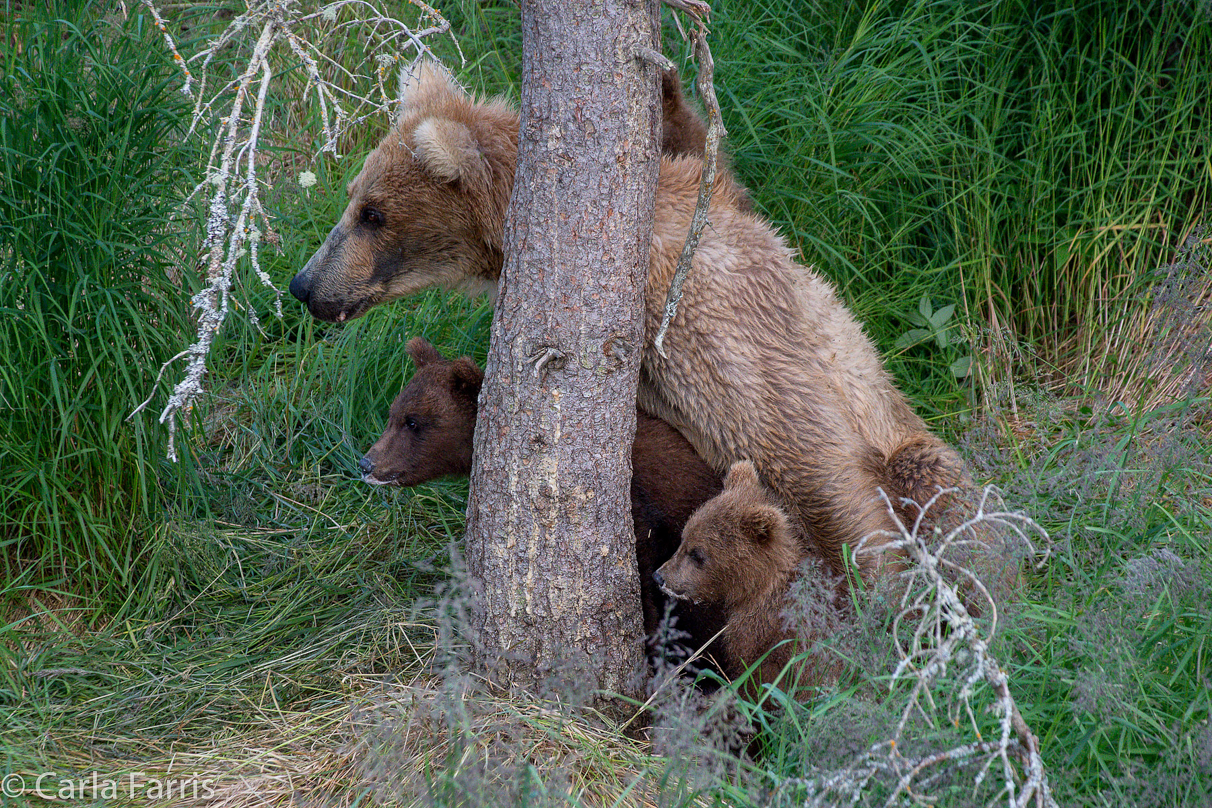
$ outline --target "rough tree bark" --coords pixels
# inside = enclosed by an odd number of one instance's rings
[[[540,689],[550,675],[573,676],[590,688],[633,696],[642,659],[642,629],[629,497],[630,461],[654,195],[659,164],[659,69],[638,57],[642,49],[660,49],[657,0],[601,0],[579,3],[537,0],[522,3],[523,59],[519,156],[505,237],[506,257],[496,307],[477,426],[466,544],[467,568],[482,590],[472,637],[477,659],[502,684]]]

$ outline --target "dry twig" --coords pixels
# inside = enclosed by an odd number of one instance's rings
[[[208,197],[204,244],[207,283],[191,300],[198,313],[197,341],[161,367],[156,386],[167,365],[179,359],[187,359],[185,377],[176,385],[159,417],[169,430],[168,456],[175,461],[175,414],[189,411],[202,392],[207,362],[213,342],[227,316],[237,267],[245,256],[258,280],[277,294],[277,314],[281,315],[281,294],[258,263],[261,241],[277,242],[260,199],[258,156],[267,98],[273,81],[275,48],[284,45],[302,65],[319,108],[324,141],[321,150],[336,155],[337,140],[347,129],[380,112],[398,115],[400,83],[414,62],[430,52],[424,38],[449,31],[449,23],[422,0],[411,0],[428,26],[417,30],[397,20],[369,0],[337,0],[306,14],[297,0],[249,0],[246,9],[203,49],[188,59],[181,56],[153,0],[143,0],[185,77],[183,91],[196,101],[190,131],[214,131],[205,177],[187,198],[187,203],[200,193]],[[343,36],[355,33],[374,57],[373,89],[362,93],[343,87],[334,75],[357,87],[361,77],[352,75],[307,36],[314,31]],[[234,77],[208,89],[217,56],[235,46],[254,41],[246,67]],[[394,70],[399,79],[390,93],[385,79]],[[151,395],[129,417],[143,410],[151,402]],[[251,306],[248,315],[256,322]]]
[[[933,804],[931,788],[962,771],[976,770],[972,780],[974,793],[997,768],[1001,784],[989,805],[1004,797],[1009,808],[1056,808],[1036,738],[1024,720],[1011,693],[1007,674],[988,649],[998,623],[996,607],[987,588],[971,570],[953,560],[956,555],[998,550],[982,546],[991,532],[1002,531],[1032,555],[1037,554],[1031,535],[1047,540],[1047,533],[1026,515],[1005,511],[995,491],[986,488],[974,515],[944,535],[930,535],[923,518],[952,491],[942,491],[923,507],[913,525],[905,525],[884,497],[898,530],[868,539],[888,540],[869,552],[897,552],[907,560],[903,593],[893,625],[893,637],[900,660],[891,678],[893,687],[907,680],[911,685],[892,737],[873,745],[849,765],[811,778],[790,778],[777,783],[776,793],[797,793],[805,806],[833,806],[848,800],[852,806],[870,798],[875,782],[883,784],[884,805]],[[975,740],[923,754],[906,754],[906,731],[911,718],[918,715],[932,725],[943,706],[935,703],[936,697],[946,698],[946,721],[958,729],[965,720]],[[974,707],[985,684],[992,692],[992,702],[982,705],[998,717],[999,732],[994,739],[983,738]],[[989,622],[983,627],[972,617],[961,589],[978,595]],[[939,688],[943,676],[959,687]],[[866,539],[855,552],[864,552]]]

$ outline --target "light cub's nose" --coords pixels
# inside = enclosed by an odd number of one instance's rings
[[[659,587],[663,587],[665,585],[665,581],[664,577],[659,570],[653,571],[653,580]]]
[[[364,456],[359,462],[359,469],[365,474],[370,474],[373,470],[375,466],[374,462],[368,456]]]

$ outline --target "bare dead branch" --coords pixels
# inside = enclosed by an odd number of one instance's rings
[[[638,49],[637,55],[643,60],[659,67],[663,70],[673,70],[677,68],[674,62],[664,55],[654,49],[645,47]]]
[[[174,40],[169,31],[166,24],[152,0],[142,0],[143,5],[147,8],[152,17],[176,63],[182,71],[184,78],[184,84],[181,91],[188,97],[193,97],[192,86],[193,78],[184,59],[178,50]],[[125,7],[122,8],[125,14]]]
[[[677,264],[664,307],[662,321],[654,342],[656,350],[665,357],[663,342],[670,323],[676,315],[681,298],[683,285],[692,265],[693,258],[706,222],[708,210],[715,184],[720,142],[726,134],[713,84],[714,62],[706,39],[708,31],[706,25],[711,6],[699,0],[665,0],[666,4],[691,16],[695,22],[688,36],[692,43],[692,51],[698,67],[696,85],[708,119],[707,139],[698,198],[685,244]]]
[[[187,359],[183,379],[176,385],[158,419],[169,428],[168,456],[175,461],[176,414],[188,412],[201,393],[211,347],[228,314],[234,279],[243,259],[262,284],[275,292],[277,313],[281,315],[281,294],[259,263],[259,251],[264,240],[276,241],[260,198],[258,154],[268,99],[275,75],[272,58],[280,42],[303,64],[309,94],[313,92],[320,113],[323,142],[320,150],[335,154],[338,139],[348,128],[375,114],[386,112],[393,118],[401,104],[400,95],[388,92],[388,73],[406,71],[419,57],[432,54],[423,39],[449,31],[449,23],[423,0],[410,0],[428,24],[423,29],[411,27],[389,15],[371,0],[334,0],[315,12],[304,15],[297,0],[248,0],[247,8],[201,50],[188,59],[182,57],[154,0],[141,0],[151,14],[185,79],[183,90],[196,100],[189,132],[214,131],[205,179],[187,196],[187,204],[202,192],[208,199],[203,247],[206,264],[206,285],[190,299],[197,312],[197,340],[162,367],[152,390],[171,361]],[[366,45],[373,67],[366,93],[344,88],[330,77],[335,72],[347,81],[360,80],[323,53],[323,45],[309,41],[306,36],[327,26],[329,33],[357,31]],[[256,40],[246,65],[238,75],[218,82],[218,89],[208,89],[210,75],[222,51],[250,39]],[[131,417],[145,409],[155,392],[131,413]],[[304,32],[299,29],[304,21],[313,25]],[[253,306],[244,306],[255,323]]]
[[[908,561],[902,576],[904,587],[891,633],[900,659],[892,675],[890,688],[907,679],[912,683],[904,699],[900,720],[888,740],[877,742],[843,768],[827,770],[811,778],[788,778],[777,783],[775,793],[794,791],[805,806],[868,805],[876,782],[884,789],[876,805],[933,804],[931,785],[971,770],[974,793],[995,769],[999,772],[998,789],[989,806],[1004,798],[1008,808],[1055,808],[1038,741],[1023,718],[1012,695],[1008,675],[988,649],[998,623],[991,594],[974,572],[949,557],[959,550],[974,550],[997,530],[1030,555],[1038,555],[1032,536],[1047,542],[1047,533],[1024,514],[1006,511],[994,489],[985,489],[974,514],[946,533],[925,529],[923,518],[954,490],[941,492],[924,505],[911,526],[906,526],[885,496],[884,501],[898,529],[863,540],[856,552],[897,553]],[[937,716],[959,729],[963,718],[974,739],[948,748],[915,755],[904,754],[910,719],[917,714],[933,727]],[[974,707],[981,698],[988,702],[979,706],[997,716],[999,731],[996,738],[982,738]],[[958,585],[971,585],[989,619],[985,629],[974,620]],[[944,714],[935,698],[946,701]]]

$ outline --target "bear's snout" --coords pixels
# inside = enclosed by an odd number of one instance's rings
[[[303,303],[307,304],[311,295],[312,290],[310,281],[305,271],[301,271],[293,277],[288,287],[290,294]]]
[[[358,466],[362,473],[362,481],[368,484],[377,486],[390,485],[396,483],[398,477],[398,473],[389,473],[385,476],[377,476],[373,473],[378,465],[371,456],[374,452],[373,449],[359,461]]]
[[[675,600],[692,600],[685,594],[674,590],[670,585],[664,574],[663,575],[659,569],[653,572],[653,579],[660,590],[668,597]]]

